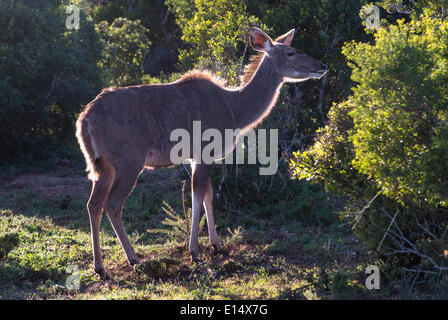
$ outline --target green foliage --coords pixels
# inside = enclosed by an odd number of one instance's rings
[[[355,230],[360,239],[371,248],[377,250],[387,258],[387,274],[392,278],[397,277],[401,268],[424,270],[437,270],[442,278],[448,279],[447,274],[448,261],[443,255],[448,242],[447,234],[448,226],[448,217],[447,210],[428,206],[420,206],[410,203],[399,205],[394,201],[385,197],[379,197],[364,213],[362,217],[356,217],[360,220],[356,225]]]
[[[326,188],[349,198],[347,213],[342,217],[349,218],[357,235],[370,247],[387,256],[389,270],[397,277],[397,267],[409,270],[435,270],[442,271],[438,284],[446,280],[446,260],[442,255],[447,239],[447,159],[446,136],[447,90],[447,22],[432,18],[427,11],[425,15],[406,23],[400,19],[397,24],[381,28],[374,33],[375,43],[348,43],[343,50],[353,71],[352,78],[357,84],[353,89],[353,94],[348,101],[332,105],[327,125],[319,132],[314,144],[308,150],[296,153],[291,166],[296,177],[324,183]]]
[[[79,20],[82,28],[69,30],[65,26],[66,15],[65,8],[58,1],[42,0],[21,2],[8,0],[0,2],[0,28],[3,30],[0,35],[0,141],[2,147],[0,161],[10,161],[26,155],[39,156],[51,150],[69,137],[73,137],[75,116],[83,104],[89,101],[101,86],[97,62],[100,58],[101,44],[92,24],[82,12]]]
[[[117,86],[123,86],[141,83],[143,71],[141,66],[145,52],[151,44],[146,34],[150,31],[142,25],[139,20],[131,21],[124,18],[117,18],[109,25],[108,21],[103,21],[97,24],[97,31],[101,34],[104,44],[103,58],[99,65],[103,71],[106,83],[112,83]]]
[[[360,174],[357,169],[353,167],[352,162],[355,156],[355,151],[352,143],[349,138],[349,134],[353,127],[353,118],[349,115],[353,107],[350,102],[341,102],[343,103],[333,105],[328,114],[328,121],[325,127],[318,130],[314,144],[308,149],[302,152],[293,152],[294,157],[290,160],[290,164],[293,171],[293,175],[300,179],[304,179],[315,182],[323,183],[328,191],[345,195],[349,194],[357,198],[363,198],[367,195],[376,192],[375,188],[369,180],[367,176]],[[370,192],[366,189],[372,189]]]
[[[176,11],[178,19],[184,23],[182,40],[191,47],[185,50],[181,50],[179,57],[181,68],[187,70],[192,68],[207,69],[213,72],[218,76],[226,80],[230,85],[234,85],[238,84],[238,76],[240,75],[241,53],[244,47],[247,43],[247,37],[252,26],[257,26],[267,29],[259,21],[259,19],[246,13],[244,1],[240,0],[237,1],[225,0],[214,1],[212,6],[207,0],[196,0],[194,16],[185,22],[186,17],[191,16],[191,7],[187,6],[177,7]],[[186,13],[181,10],[188,10]],[[171,4],[175,4],[172,0]]]
[[[234,175],[235,171],[227,171],[224,176],[218,172],[212,174],[214,185],[218,187],[219,200],[215,202],[217,210],[243,212],[240,223],[246,228],[258,228],[265,231],[266,226],[260,218],[266,218],[282,227],[290,218],[309,226],[322,225],[331,225],[337,217],[332,212],[337,205],[327,200],[332,196],[324,192],[320,186],[313,186],[306,182],[293,180],[288,176],[286,163],[281,162],[277,174],[270,176],[259,176],[259,166],[251,165],[238,165],[238,174]],[[298,228],[291,225],[292,231]]]
[[[122,17],[133,21],[140,20],[142,26],[148,29],[146,34],[153,46],[167,45],[174,47],[179,44],[179,37],[175,36],[177,28],[173,14],[163,2],[163,0],[156,1],[138,0],[131,1],[123,0],[107,0],[109,1],[93,2],[88,2],[89,12],[92,16],[95,22],[107,21],[111,25],[115,19]]]
[[[188,23],[188,22],[193,19],[196,12],[196,5],[195,1],[187,0],[165,0],[165,4],[169,7],[171,13],[174,14],[177,25],[183,30]]]
[[[8,233],[0,235],[0,260],[6,257],[11,250],[12,250],[19,245],[19,237],[17,233]]]
[[[164,220],[161,223],[167,228],[150,229],[146,231],[153,233],[159,233],[166,234],[171,240],[176,241],[183,241],[187,244],[189,240],[190,230],[190,226],[191,208],[188,208],[184,213],[180,213],[173,209],[169,204],[164,201],[163,204],[162,210],[165,216]],[[200,232],[204,227],[206,222],[206,217],[207,216],[203,215],[200,221],[198,228]]]
[[[175,7],[170,10],[163,0],[152,1],[142,0],[125,0],[91,1],[87,1],[88,7],[88,12],[93,18],[95,22],[107,21],[110,25],[116,19],[121,17],[133,21],[140,20],[142,26],[150,30],[146,34],[151,44],[151,46],[144,58],[143,65],[144,72],[156,77],[162,72],[174,72],[179,48],[183,46],[181,39],[180,21],[177,25],[174,14]],[[186,5],[195,3],[191,1],[186,1]],[[179,1],[176,5],[180,5]]]
[[[389,12],[395,12],[403,14],[410,15],[414,18],[418,17],[425,11],[433,17],[441,18],[447,15],[447,9],[445,0],[421,0],[417,1],[409,0],[381,0],[377,4],[385,9]]]
[[[445,141],[447,140],[446,115],[448,109],[447,98],[447,51],[446,24],[425,16],[421,21],[414,21],[408,24],[401,22],[386,29],[382,28],[375,35],[375,45],[364,43],[350,43],[345,47],[344,52],[352,62],[353,78],[358,84],[353,90],[354,94],[349,101],[334,106],[329,114],[329,122],[319,133],[315,143],[308,151],[295,153],[297,159],[291,162],[297,177],[324,182],[330,190],[356,195],[356,185],[369,189],[373,182],[384,194],[401,201],[411,197],[415,200],[444,205],[447,199],[447,157],[448,151]],[[368,194],[372,195],[373,188]]]
[[[404,25],[402,20],[386,29],[380,29],[375,35],[375,45],[350,43],[344,50],[353,68],[353,78],[358,84],[353,90],[352,102],[355,106],[350,114],[354,121],[354,129],[351,137],[356,154],[353,164],[362,173],[369,175],[386,195],[401,201],[406,197],[410,197],[417,201],[425,201],[437,205],[448,205],[448,127],[446,121],[448,113],[448,24],[427,16]]]

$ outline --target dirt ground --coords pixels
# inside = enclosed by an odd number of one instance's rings
[[[52,200],[60,198],[62,196],[68,195],[80,201],[87,201],[91,190],[91,182],[87,179],[87,175],[82,170],[73,168],[69,161],[66,160],[61,163],[57,163],[51,170],[42,170],[37,167],[32,169],[27,172],[16,175],[10,174],[5,177],[0,177],[0,197],[11,197],[15,194],[25,191],[35,194],[37,198]]]

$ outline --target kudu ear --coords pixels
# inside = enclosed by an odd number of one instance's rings
[[[295,29],[291,29],[291,30],[275,39],[275,41],[286,45],[290,47],[295,33]]]
[[[271,39],[265,32],[258,28],[254,27],[253,26],[250,33],[249,42],[252,48],[257,51],[264,52],[269,52],[273,47],[273,43]]]

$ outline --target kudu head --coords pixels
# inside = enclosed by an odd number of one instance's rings
[[[317,79],[322,77],[327,71],[327,66],[316,59],[290,46],[296,30],[293,29],[273,41],[267,34],[258,28],[253,27],[250,33],[250,37],[249,41],[252,48],[260,52],[265,53],[267,59],[270,59],[277,71],[278,71],[285,81],[292,82],[298,82],[310,79]]]

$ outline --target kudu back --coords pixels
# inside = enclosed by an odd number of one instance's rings
[[[169,139],[173,130],[181,128],[192,134],[193,121],[201,121],[202,130],[213,128],[222,132],[226,129],[247,129],[255,126],[267,116],[276,102],[281,85],[286,81],[293,82],[322,77],[328,71],[324,64],[294,48],[290,47],[294,34],[294,29],[272,41],[268,35],[258,28],[251,28],[249,42],[253,49],[259,52],[247,68],[240,87],[235,89],[226,88],[207,73],[190,73],[183,76],[179,80],[169,84],[135,86],[105,89],[84,109],[76,123],[76,136],[86,160],[89,177],[93,182],[91,194],[87,206],[90,219],[94,264],[95,271],[103,278],[109,278],[102,261],[99,237],[99,226],[104,209],[124,250],[129,263],[133,265],[141,263],[130,242],[122,223],[122,210],[126,200],[136,184],[137,178],[144,168],[171,167],[170,152],[175,143]],[[222,248],[216,232],[213,214],[213,194],[210,176],[210,164],[196,163],[192,153],[192,219],[189,249],[193,259],[198,259],[200,255],[198,239],[198,230],[200,211],[203,204],[206,213],[210,243],[217,252]]]

